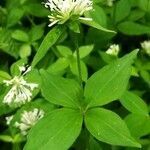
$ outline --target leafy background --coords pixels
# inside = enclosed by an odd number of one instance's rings
[[[105,52],[111,44],[115,43],[120,45],[121,51],[118,56],[121,57],[135,49],[139,49],[138,56],[132,67],[132,72],[128,88],[132,93],[126,91],[121,100],[112,102],[104,106],[104,107],[113,111],[120,115],[125,121],[133,137],[138,140],[144,146],[140,149],[146,150],[150,150],[150,120],[147,116],[147,112],[150,112],[150,61],[150,57],[142,49],[140,43],[150,38],[150,0],[115,0],[113,7],[107,7],[107,0],[94,0],[94,11],[89,14],[97,24],[103,27],[116,32],[106,32],[84,25],[80,25],[81,34],[78,38],[81,58],[81,63],[82,75],[84,82],[94,73],[107,64],[110,64],[115,58],[106,54]],[[1,117],[0,122],[0,127],[1,135],[10,133],[7,125],[6,127],[5,117],[18,110],[4,106],[2,102],[5,90],[1,82],[5,79],[9,79],[11,75],[15,75],[17,72],[16,66],[19,64],[26,63],[31,64],[33,59],[43,40],[46,34],[51,30],[48,43],[52,44],[52,46],[44,57],[37,66],[38,69],[44,68],[50,73],[51,73],[69,78],[76,78],[78,71],[76,65],[76,57],[72,34],[70,31],[66,32],[61,29],[62,35],[58,29],[51,29],[47,27],[48,23],[47,15],[50,13],[45,9],[40,0],[1,0],[0,3],[0,78],[0,113]],[[80,150],[87,149],[91,150],[104,149],[120,150],[121,149],[130,150],[139,148],[134,148],[115,146],[100,142],[91,136],[89,138],[89,134],[86,130],[83,130],[71,149],[76,149]],[[12,145],[10,137],[0,136],[1,142],[1,149],[17,149],[16,143]],[[48,107],[47,101],[41,99],[45,102],[37,101],[41,104],[38,104],[34,100],[32,106],[41,107],[49,112],[49,107],[53,110],[55,106],[52,105]],[[27,77],[32,81],[39,81],[37,70],[35,70]],[[41,97],[37,90],[35,93],[35,99]],[[134,105],[131,100],[130,102],[128,97],[132,97],[136,102]],[[15,136],[13,140],[19,141],[20,137]],[[67,117],[58,121],[63,122]],[[24,142],[18,145],[24,146]],[[90,116],[86,121],[87,123],[90,119]],[[24,107],[31,107],[30,104]],[[56,40],[58,44],[54,44]],[[59,32],[62,36],[59,37]],[[74,122],[72,117],[72,124]],[[22,110],[25,109],[23,106]]]

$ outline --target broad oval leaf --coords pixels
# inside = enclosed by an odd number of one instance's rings
[[[16,30],[12,33],[11,37],[12,35],[12,38],[21,42],[28,42],[29,41],[29,37],[27,33],[25,31],[21,30]]]
[[[90,11],[88,15],[89,15],[90,19],[91,17],[92,19],[93,20],[100,25],[104,27],[108,26],[107,25],[107,16],[103,8],[97,5],[94,5],[93,7],[93,11]],[[100,16],[102,17],[99,17]]]
[[[57,26],[50,31],[48,33],[44,39],[37,52],[34,58],[32,63],[32,67],[35,67],[40,60],[45,56],[50,47],[52,47],[57,41],[64,31],[65,29],[61,26]]]
[[[130,14],[131,8],[130,1],[128,0],[121,0],[119,1],[118,1],[114,10],[115,21],[116,23],[119,22],[124,19]]]
[[[79,108],[80,106],[80,102],[79,104],[80,97],[82,93],[82,89],[81,89],[79,84],[74,80],[70,79],[65,79],[65,78],[54,75],[51,74],[46,71],[42,70],[41,71],[42,82],[41,86],[42,94],[45,98],[47,100],[50,102],[55,104],[64,106],[68,107]]]
[[[111,111],[101,108],[94,108],[88,110],[85,115],[85,123],[87,128],[92,135],[99,140],[103,142],[114,145],[127,146],[136,147],[140,147],[140,144],[139,144],[132,138],[128,129],[125,123],[118,115]]]
[[[133,113],[138,114],[144,115],[148,116],[148,108],[144,101],[138,96],[135,94],[131,92],[127,91],[126,91],[121,98],[121,99],[120,101],[123,106],[128,110]]]
[[[59,75],[57,74],[62,74],[66,71],[65,70],[69,65],[69,61],[65,58],[60,58],[55,61],[57,62],[55,62],[51,65],[49,66],[47,70],[49,73],[55,74]]]
[[[137,114],[129,114],[125,119],[125,121],[131,133],[135,138],[139,138],[143,136],[149,135],[150,133],[150,116],[146,116]]]
[[[85,45],[80,47],[79,48],[80,57],[81,59],[89,55],[93,49],[94,47],[94,45]],[[76,56],[76,52],[75,50],[74,56]]]
[[[81,130],[82,124],[82,116],[79,111],[70,109],[68,109],[62,108],[64,109],[59,109],[54,111],[39,121],[31,130],[28,136],[26,146],[25,144],[24,150],[67,150],[73,143],[79,135]]]
[[[137,52],[136,50],[134,51],[120,59],[116,61],[114,61],[110,64],[104,67],[100,70],[91,76],[88,80],[86,86],[85,84],[85,89],[84,93],[88,106],[88,107],[99,106],[104,105],[110,102],[120,98],[126,89],[131,72],[131,65],[133,62],[133,60],[136,56]]]

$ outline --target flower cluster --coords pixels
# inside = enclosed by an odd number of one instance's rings
[[[148,54],[150,57],[150,39],[149,41],[145,41],[141,43],[141,46],[147,55]]]
[[[48,0],[46,1],[48,2],[44,3],[46,8],[50,8],[49,9],[51,13],[49,16],[48,16],[51,23],[49,24],[49,28],[50,27],[57,23],[59,24],[63,24],[64,23],[72,17],[83,20],[91,20],[91,18],[88,18],[82,17],[85,12],[91,10],[92,8],[92,2],[89,0]]]
[[[118,44],[113,44],[113,46],[112,44],[106,52],[108,54],[114,56],[118,56],[120,49]]]
[[[44,117],[44,111],[36,108],[32,109],[34,110],[28,111],[24,111],[21,115],[21,117],[20,122],[16,122],[15,125],[15,127],[19,128],[22,134],[22,135],[26,135],[29,130],[42,118]]]
[[[28,83],[24,78],[25,75],[30,71],[31,71],[31,67],[30,67],[26,69],[26,67],[23,66],[19,67],[20,73],[20,75],[18,76],[16,76],[10,80],[5,80],[2,82],[6,84],[6,86],[11,86],[11,88],[4,98],[3,103],[5,103],[9,105],[16,104],[18,105],[25,104],[25,103],[30,101],[32,96],[32,91],[39,86],[37,85],[39,84],[32,83]]]

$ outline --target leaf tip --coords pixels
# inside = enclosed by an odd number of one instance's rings
[[[142,145],[140,143],[136,142],[135,141],[135,146],[138,148],[142,148]]]
[[[142,148],[142,146],[136,139],[132,138],[132,145],[131,146],[133,147]]]

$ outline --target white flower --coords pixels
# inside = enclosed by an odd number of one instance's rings
[[[106,52],[108,54],[114,56],[118,56],[120,49],[118,44],[113,44],[113,46],[112,44]]]
[[[107,6],[112,7],[115,0],[108,0],[106,1],[107,5]]]
[[[43,118],[44,114],[44,111],[36,108],[32,109],[34,110],[28,111],[24,111],[21,115],[20,123],[18,122],[15,123],[15,127],[19,128],[22,134],[22,135],[26,135],[29,130],[42,118]]]
[[[33,92],[34,88],[37,88],[38,86],[38,84],[32,83],[28,83],[24,78],[25,75],[30,71],[31,71],[31,67],[30,66],[27,70],[26,68],[22,66],[23,67],[19,67],[20,73],[22,75],[16,76],[12,79],[10,80],[5,80],[2,82],[6,84],[6,86],[11,86],[11,88],[8,92],[4,98],[3,103],[5,103],[9,105],[14,104],[19,104],[17,105],[25,104],[25,103],[30,101],[32,96],[32,90]]]
[[[9,116],[5,118],[6,120],[6,124],[9,125],[10,125],[11,122],[14,116],[12,115],[10,116]]]
[[[51,14],[48,16],[51,23],[49,24],[49,28],[50,27],[57,23],[59,24],[63,24],[64,23],[72,17],[75,17],[76,19],[87,20],[91,20],[91,18],[88,18],[82,17],[85,12],[91,10],[92,8],[92,4],[91,0],[47,0],[46,4],[45,2],[45,7],[50,9]]]
[[[147,55],[148,54],[150,57],[150,39],[149,41],[145,41],[141,43],[141,46]]]

